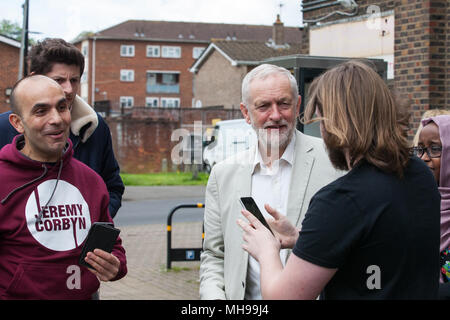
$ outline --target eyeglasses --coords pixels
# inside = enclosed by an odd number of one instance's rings
[[[420,159],[424,154],[426,152],[429,158],[439,158],[441,155],[442,150],[442,146],[433,146],[426,148],[418,146],[412,148],[412,154],[418,156]]]

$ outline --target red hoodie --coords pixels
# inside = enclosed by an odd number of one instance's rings
[[[20,153],[16,146],[23,142],[23,135],[15,137],[12,144],[6,145],[0,152],[0,299],[89,299],[99,289],[99,280],[87,268],[78,264],[78,258],[90,227],[95,221],[112,221],[108,213],[109,195],[102,179],[91,169],[73,157],[72,145],[70,141],[61,161],[55,164],[48,164],[32,160]],[[115,280],[121,279],[127,273],[125,252],[119,237],[112,252],[121,262],[119,272]],[[43,211],[39,220],[39,211],[48,204]]]

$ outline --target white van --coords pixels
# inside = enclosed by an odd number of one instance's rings
[[[247,149],[256,144],[257,140],[256,134],[250,125],[243,119],[238,119],[236,120],[226,120],[217,122],[214,128],[209,144],[207,144],[203,150],[203,160],[205,169],[209,172],[216,163]]]

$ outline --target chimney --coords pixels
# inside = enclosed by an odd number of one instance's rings
[[[276,46],[277,45],[283,45],[285,44],[284,37],[284,24],[281,22],[279,13],[278,15],[277,13],[277,20],[274,22],[273,27],[272,34],[272,38]]]

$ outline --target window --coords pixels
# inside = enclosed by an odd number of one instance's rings
[[[163,71],[147,71],[147,78],[146,93],[179,93],[180,89],[179,82],[179,72]]]
[[[149,57],[160,57],[160,46],[148,45],[146,48],[146,56]]]
[[[133,82],[134,80],[134,70],[122,69],[120,71],[120,80],[126,82]]]
[[[132,108],[134,105],[134,97],[128,96],[121,96],[120,99],[120,107],[123,108]]]
[[[166,108],[179,108],[180,106],[180,99],[178,98],[161,98],[161,107]]]
[[[151,107],[156,108],[154,107],[159,107],[159,98],[155,97],[146,97],[145,102],[145,106],[147,107]]]
[[[181,58],[181,47],[175,46],[163,46],[162,49],[162,57],[167,58]]]
[[[134,45],[121,45],[120,50],[120,55],[123,57],[134,57],[135,47]]]
[[[202,54],[205,49],[204,47],[194,47],[193,50],[193,58],[196,59]]]

